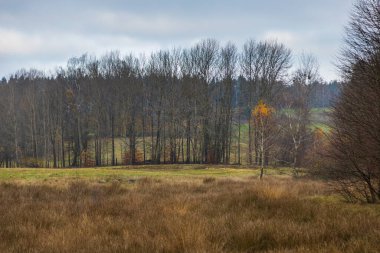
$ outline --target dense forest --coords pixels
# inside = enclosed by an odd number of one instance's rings
[[[303,161],[308,149],[312,147],[315,128],[311,127],[310,118],[312,109],[330,107],[332,101],[339,93],[341,84],[337,82],[326,83],[319,77],[317,60],[312,56],[304,55],[296,59],[286,46],[275,41],[247,41],[240,51],[232,42],[222,46],[216,40],[206,39],[187,49],[160,50],[147,57],[130,55],[122,56],[117,52],[110,52],[99,58],[86,54],[68,61],[67,66],[56,70],[54,74],[47,75],[37,70],[21,70],[1,80],[0,89],[0,115],[2,123],[0,129],[0,165],[4,167],[26,166],[31,167],[68,167],[97,166],[148,163],[190,163],[257,164],[281,163],[298,167]]]

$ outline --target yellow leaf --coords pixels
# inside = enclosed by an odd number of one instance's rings
[[[271,116],[272,113],[274,113],[274,108],[270,107],[269,105],[265,104],[263,100],[260,100],[258,104],[256,106],[253,111],[253,115],[257,118],[265,118]]]

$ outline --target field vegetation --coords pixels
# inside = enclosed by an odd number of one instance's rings
[[[294,179],[290,169],[268,169],[263,180],[259,180],[259,169],[222,167],[178,166],[140,167],[89,169],[0,169],[0,252],[207,252],[377,252],[380,233],[379,206],[350,204],[334,193],[326,182],[314,179],[306,174]]]

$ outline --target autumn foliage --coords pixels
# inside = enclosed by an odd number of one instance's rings
[[[253,112],[252,112],[255,118],[258,119],[263,118],[267,118],[271,116],[275,111],[275,109],[266,104],[263,100],[260,100],[256,107],[254,108]]]

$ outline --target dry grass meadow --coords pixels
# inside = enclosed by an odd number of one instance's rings
[[[0,170],[0,252],[100,252],[285,252],[379,252],[380,224],[380,208],[376,205],[347,204],[329,190],[327,183],[306,177],[294,179],[283,170],[273,170],[268,172],[263,181],[257,180],[257,171],[248,169],[227,168],[182,168],[156,169],[149,168],[61,170],[21,169]]]

